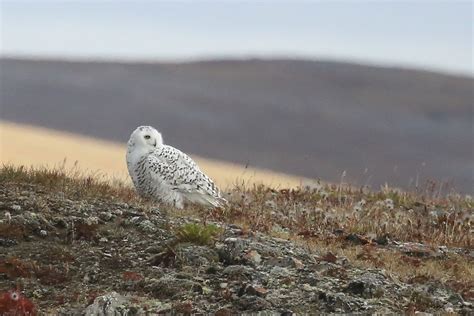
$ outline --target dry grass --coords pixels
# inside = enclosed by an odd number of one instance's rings
[[[24,184],[31,184],[40,185],[45,189],[52,192],[60,192],[68,196],[78,198],[101,198],[114,200],[117,199],[123,201],[138,201],[139,199],[133,190],[129,185],[117,180],[111,180],[104,176],[93,173],[89,173],[81,171],[76,167],[70,168],[65,168],[64,165],[53,168],[41,167],[31,167],[7,165],[3,165],[0,171],[0,182],[14,182]]]
[[[395,249],[384,247],[379,247],[373,244],[359,245],[355,245],[340,239],[323,238],[321,237],[308,240],[299,239],[297,242],[307,246],[315,251],[334,255],[334,259],[341,258],[346,258],[355,266],[361,268],[372,268],[383,269],[388,276],[397,280],[408,283],[416,283],[439,282],[447,285],[463,295],[464,299],[469,300],[474,300],[474,264],[465,255],[452,253],[443,258],[433,257],[414,257],[403,253]]]
[[[385,237],[400,241],[419,242],[436,246],[450,246],[471,248],[473,244],[472,228],[473,220],[472,211],[474,204],[471,198],[453,194],[434,198],[428,193],[404,192],[398,190],[386,188],[378,192],[369,191],[346,186],[322,185],[315,188],[303,188],[276,190],[262,186],[244,187],[236,187],[228,194],[231,201],[230,208],[214,215],[223,220],[241,221],[251,229],[269,232],[277,230],[286,232],[290,235],[296,235],[310,237],[339,233],[348,233],[366,235],[373,239]]]
[[[387,188],[377,192],[345,186],[327,185],[320,185],[313,188],[308,187],[276,190],[262,185],[247,187],[243,185],[237,185],[227,192],[227,199],[231,202],[228,208],[213,210],[210,215],[215,219],[230,222],[239,222],[250,229],[270,233],[283,232],[289,236],[315,237],[321,235],[348,233],[365,235],[373,239],[385,237],[399,241],[418,242],[434,246],[473,247],[473,238],[472,231],[474,202],[471,197],[452,194],[434,198],[428,193],[404,192]],[[83,172],[77,168],[39,168],[7,165],[3,165],[0,171],[0,182],[15,182],[25,184],[37,184],[50,191],[61,192],[66,195],[78,198],[98,198],[116,200],[127,202],[143,202],[128,184],[91,173]],[[200,210],[190,206],[185,213],[202,214]]]

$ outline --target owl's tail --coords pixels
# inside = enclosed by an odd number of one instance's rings
[[[218,208],[222,208],[228,205],[228,201],[224,198],[219,196],[215,196],[207,194],[191,194],[193,195],[188,195],[187,198],[190,202],[194,203],[198,203],[205,206],[210,207]]]
[[[222,197],[218,196],[219,197],[209,195],[205,195],[204,194],[203,199],[207,202],[202,204],[207,204],[208,206],[218,208],[222,208],[228,205],[228,201]]]

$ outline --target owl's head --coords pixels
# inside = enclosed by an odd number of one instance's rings
[[[140,126],[133,131],[128,142],[128,147],[131,147],[147,149],[151,149],[159,147],[163,144],[162,135],[154,128],[150,126]]]

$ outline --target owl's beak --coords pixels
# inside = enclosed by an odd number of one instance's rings
[[[156,139],[153,146],[156,147],[157,143]]]

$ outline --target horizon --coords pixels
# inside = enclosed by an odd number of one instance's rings
[[[447,76],[463,78],[474,79],[474,73],[466,73],[444,70],[428,68],[416,67],[409,65],[389,64],[357,60],[321,58],[310,58],[295,56],[234,56],[198,57],[194,58],[170,59],[141,59],[132,57],[128,58],[91,57],[71,56],[45,56],[23,55],[4,55],[0,54],[0,60],[15,60],[26,61],[49,62],[83,63],[124,64],[151,64],[167,64],[171,65],[176,64],[184,64],[216,62],[232,62],[236,61],[241,62],[264,61],[271,62],[285,61],[298,62],[305,62],[349,65],[390,70],[396,70],[420,72],[432,73]]]
[[[23,58],[141,62],[183,62],[220,59],[293,59],[342,62],[383,67],[422,70],[473,77],[474,73],[472,62],[472,3],[463,1],[454,3],[446,2],[429,3],[417,1],[397,3],[349,2],[304,2],[292,3],[281,1],[274,3],[264,1],[256,3],[229,1],[225,3],[215,2],[138,2],[130,1],[113,4],[109,2],[57,2],[51,1],[17,2],[2,1],[1,6],[1,43],[0,56],[8,58]]]

